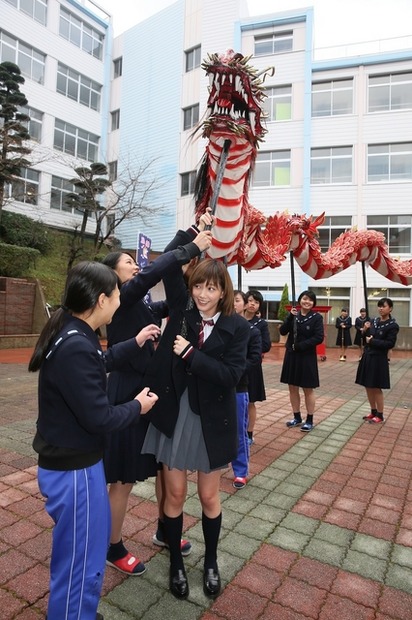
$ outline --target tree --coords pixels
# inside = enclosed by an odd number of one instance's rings
[[[72,238],[69,253],[68,269],[70,269],[77,257],[83,253],[84,241],[88,219],[92,214],[96,219],[95,238],[95,249],[101,233],[102,220],[99,216],[99,212],[105,209],[101,203],[101,199],[104,192],[112,185],[108,178],[103,178],[103,175],[107,175],[107,168],[105,164],[97,162],[90,165],[90,167],[77,167],[75,170],[77,177],[69,181],[78,189],[78,193],[72,193],[68,194],[65,201],[67,205],[83,213],[83,218],[80,230],[76,226]]]
[[[5,187],[7,183],[11,183],[13,179],[21,174],[21,169],[29,167],[30,162],[24,157],[31,153],[31,149],[23,143],[31,138],[24,123],[30,119],[27,115],[18,111],[20,107],[25,106],[28,102],[24,94],[20,91],[20,87],[25,81],[18,66],[10,62],[2,62],[0,66],[0,223],[5,199]]]
[[[287,282],[284,286],[281,297],[278,310],[277,316],[279,320],[284,321],[288,313],[286,309],[286,307],[289,303],[289,298],[288,287]]]

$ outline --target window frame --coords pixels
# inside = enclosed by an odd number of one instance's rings
[[[116,79],[122,76],[122,74],[123,56],[121,56],[113,60],[113,79]]]
[[[341,145],[342,146],[324,147],[316,147],[311,149],[311,164],[310,183],[315,186],[326,185],[348,185],[353,183],[353,146]],[[339,164],[347,161],[350,165],[350,179],[342,180],[341,176],[334,175],[334,170]],[[320,176],[315,176],[314,163],[322,161],[329,162],[328,169],[329,174],[326,177],[326,166],[324,169],[325,175],[322,180]],[[338,152],[346,149],[348,154],[339,154]],[[325,152],[324,156],[320,156],[321,151]],[[314,156],[315,153],[319,153],[319,156]],[[327,150],[330,153],[327,155]]]
[[[368,75],[368,86],[367,90],[368,96],[368,113],[373,114],[382,112],[407,110],[412,108],[412,71],[402,71],[398,72],[373,74]],[[410,100],[409,104],[396,106],[394,100],[396,97],[395,89],[402,83],[410,85]],[[385,87],[387,90],[387,101],[386,105],[377,103],[372,110],[371,108],[371,93],[379,89],[383,90]],[[373,85],[370,80],[383,80],[387,77],[388,81]],[[410,79],[402,82],[401,80],[397,81],[400,76],[409,76]]]
[[[100,113],[101,94],[102,86],[90,78],[69,67],[63,63],[58,62],[56,81],[56,92],[68,98],[73,100],[82,105]],[[86,98],[88,101],[86,104]],[[84,96],[86,93],[87,97]]]
[[[64,7],[60,5],[59,24],[59,35],[66,40],[98,60],[102,60],[103,54],[103,46],[105,41],[105,37],[103,33],[94,28]]]
[[[94,163],[98,161],[99,145],[100,137],[92,133],[75,126],[55,117],[55,122],[53,144],[53,148],[77,158]]]
[[[44,84],[45,69],[46,55],[31,46],[11,35],[10,35],[0,28],[0,63],[7,60],[19,66],[21,72],[24,77],[33,80],[40,84]]]
[[[333,80],[312,81],[311,102],[311,114],[312,118],[332,117],[339,116],[349,115],[353,114],[354,106],[354,83],[353,76],[349,78],[345,78]],[[345,92],[350,93],[350,107],[341,109],[345,110],[341,112],[336,101],[338,93],[344,93]],[[329,92],[329,104],[328,108],[319,106],[318,112],[314,114],[315,106],[314,101],[317,95],[325,97]],[[344,87],[340,85],[350,82],[350,86]],[[314,87],[319,87],[324,86],[324,88],[318,90],[314,90]]]
[[[185,72],[187,73],[200,67],[201,63],[201,45],[197,45],[185,51]]]
[[[267,96],[263,103],[263,107],[267,115],[266,122],[280,122],[287,121],[292,119],[292,84],[287,85],[282,85],[270,86],[265,89],[265,93]],[[288,99],[288,101],[281,104],[287,106],[290,114],[286,117],[282,118],[278,118],[276,113],[279,99]],[[283,91],[289,91],[287,92],[281,92]]]
[[[412,181],[412,141],[410,142],[382,143],[376,144],[367,144],[367,184],[382,183],[403,183]],[[386,175],[383,170],[381,173],[375,172],[372,176],[371,172],[372,162],[378,160],[379,157],[381,161],[381,167],[386,167]],[[401,177],[396,171],[396,163],[399,168],[401,163],[405,171]],[[407,156],[407,159],[402,163],[401,158]],[[404,150],[401,146],[405,146]]]
[[[252,185],[254,189],[258,189],[266,187],[274,188],[275,187],[289,187],[291,184],[291,149],[281,149],[283,150],[262,151],[258,152],[255,163],[252,180]],[[280,178],[285,176],[285,171],[287,171],[287,182],[276,182],[276,174],[279,176],[279,181],[284,180]],[[260,176],[262,180],[256,180]],[[264,176],[268,177],[265,182]],[[282,165],[286,163],[288,165]]]
[[[390,214],[386,215],[367,215],[366,222],[366,229],[373,230],[383,233],[385,237],[385,242],[388,248],[389,253],[397,256],[402,255],[410,256],[412,252],[412,215],[402,214]],[[402,244],[398,241],[396,246],[393,237],[396,230],[396,239],[403,235],[406,237]],[[406,221],[396,221],[398,218]],[[403,250],[401,251],[402,246]]]
[[[183,131],[187,131],[187,130],[191,129],[197,125],[199,121],[200,108],[199,103],[183,108]]]
[[[111,112],[111,131],[115,131],[119,130],[120,126],[120,109],[116,109]]]
[[[181,183],[180,181],[180,193],[181,197],[185,197],[193,194],[195,189],[197,173],[197,170],[193,170],[180,174]]]
[[[293,51],[293,30],[287,30],[285,31],[268,34],[254,35],[254,56],[258,57],[259,56],[276,55],[284,53],[288,53]],[[284,45],[285,42],[290,42],[290,46],[288,43]],[[260,48],[263,51],[259,51],[259,46]]]
[[[18,10],[27,15],[36,21],[46,26],[47,24],[47,11],[48,7],[47,0],[25,0],[26,4],[28,1],[31,5],[31,12],[27,11],[22,5],[22,0],[6,0],[9,4],[13,6]]]

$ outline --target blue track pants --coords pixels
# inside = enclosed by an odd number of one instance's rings
[[[248,426],[248,408],[249,398],[247,392],[236,392],[237,408],[238,438],[238,453],[236,458],[232,463],[232,467],[235,477],[248,477],[249,459],[249,451],[250,451],[247,432]]]
[[[111,516],[103,465],[102,460],[95,465],[84,469],[65,471],[55,471],[38,468],[38,479],[40,491],[46,499],[46,510],[54,522],[50,574],[50,594],[47,615],[49,620],[95,620],[104,576],[106,556],[110,538]]]

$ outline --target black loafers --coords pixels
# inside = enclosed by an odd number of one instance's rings
[[[187,578],[186,574],[184,570],[180,569],[174,572],[170,572],[170,591],[176,598],[181,599],[186,599],[189,594],[189,587]]]
[[[220,592],[221,588],[221,584],[220,575],[217,568],[215,569],[205,569],[203,576],[203,588],[205,595],[213,598],[218,596]]]

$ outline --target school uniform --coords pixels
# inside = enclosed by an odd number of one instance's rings
[[[322,342],[324,337],[323,319],[319,313],[311,311],[306,315],[302,315],[300,312],[295,316],[290,313],[279,329],[281,335],[288,335],[285,347],[285,353],[279,382],[304,388],[314,388],[319,387],[319,376],[316,350],[316,346]],[[294,327],[294,322],[296,322],[296,334]]]
[[[253,365],[248,371],[248,388],[249,402],[253,403],[258,402],[266,401],[266,396],[262,365],[263,354],[271,350],[271,341],[267,322],[263,318],[254,317],[248,321],[251,326],[258,330],[261,336],[261,359],[260,364]]]
[[[248,378],[250,370],[256,365],[261,364],[261,352],[262,348],[260,331],[253,326],[251,326],[248,339],[246,361],[246,369],[236,388],[237,413],[238,433],[238,452],[236,457],[232,462],[232,468],[235,477],[246,478],[249,472],[249,468],[250,448],[248,438],[248,406],[249,402],[248,385]]]
[[[351,317],[347,316],[349,317],[344,318],[340,317],[336,317],[335,326],[338,331],[336,341],[336,345],[342,347],[347,347],[352,345],[352,341],[351,336],[350,329],[352,326],[352,322]],[[346,327],[342,327],[343,324]]]
[[[139,422],[141,406],[138,400],[113,407],[107,399],[106,373],[134,353],[138,346],[135,339],[116,345],[104,355],[96,335],[87,323],[67,314],[65,325],[55,339],[40,368],[38,397],[39,413],[33,447],[38,454],[38,485],[46,501],[46,510],[55,522],[50,569],[50,592],[47,617],[62,620],[95,620],[101,590],[110,535],[110,512],[102,459],[105,433],[128,427]]]
[[[169,308],[169,320],[157,349],[146,371],[144,381],[159,397],[150,413],[150,424],[142,451],[153,452],[159,461],[162,450],[171,448],[164,443],[166,439],[174,439],[181,445],[178,454],[172,453],[178,459],[171,462],[180,469],[195,469],[206,472],[225,466],[237,456],[237,445],[236,387],[246,367],[246,350],[250,326],[244,318],[235,314],[228,316],[220,315],[200,350],[198,348],[198,337],[201,325],[201,315],[195,306],[188,307],[188,294],[181,270],[164,278]],[[173,344],[177,334],[182,334],[191,344],[194,350],[186,360],[173,353]]]
[[[366,321],[370,321],[369,317],[362,318],[358,316],[355,320],[355,332],[354,345],[358,346],[359,347],[363,346],[364,342],[364,338],[362,330]]]
[[[137,335],[143,328],[168,314],[167,302],[153,302],[149,305],[143,301],[149,289],[156,285],[168,270],[185,263],[200,253],[198,247],[187,239],[188,245],[162,255],[145,268],[129,281],[122,285],[120,291],[120,305],[107,328],[108,343],[109,347]],[[140,453],[149,422],[143,417],[136,426],[107,435],[104,457],[105,474],[108,483],[134,483],[157,475],[158,465],[153,456]],[[148,340],[116,370],[110,373],[108,380],[108,394],[110,403],[114,404],[126,402],[134,398],[143,386],[141,384],[145,370],[154,352],[154,341]]]
[[[363,355],[358,366],[355,383],[363,386],[366,388],[373,388],[390,389],[390,376],[388,358],[388,351],[395,346],[399,327],[395,319],[392,318],[382,321],[379,316],[372,320],[368,335],[374,336],[364,348]]]

